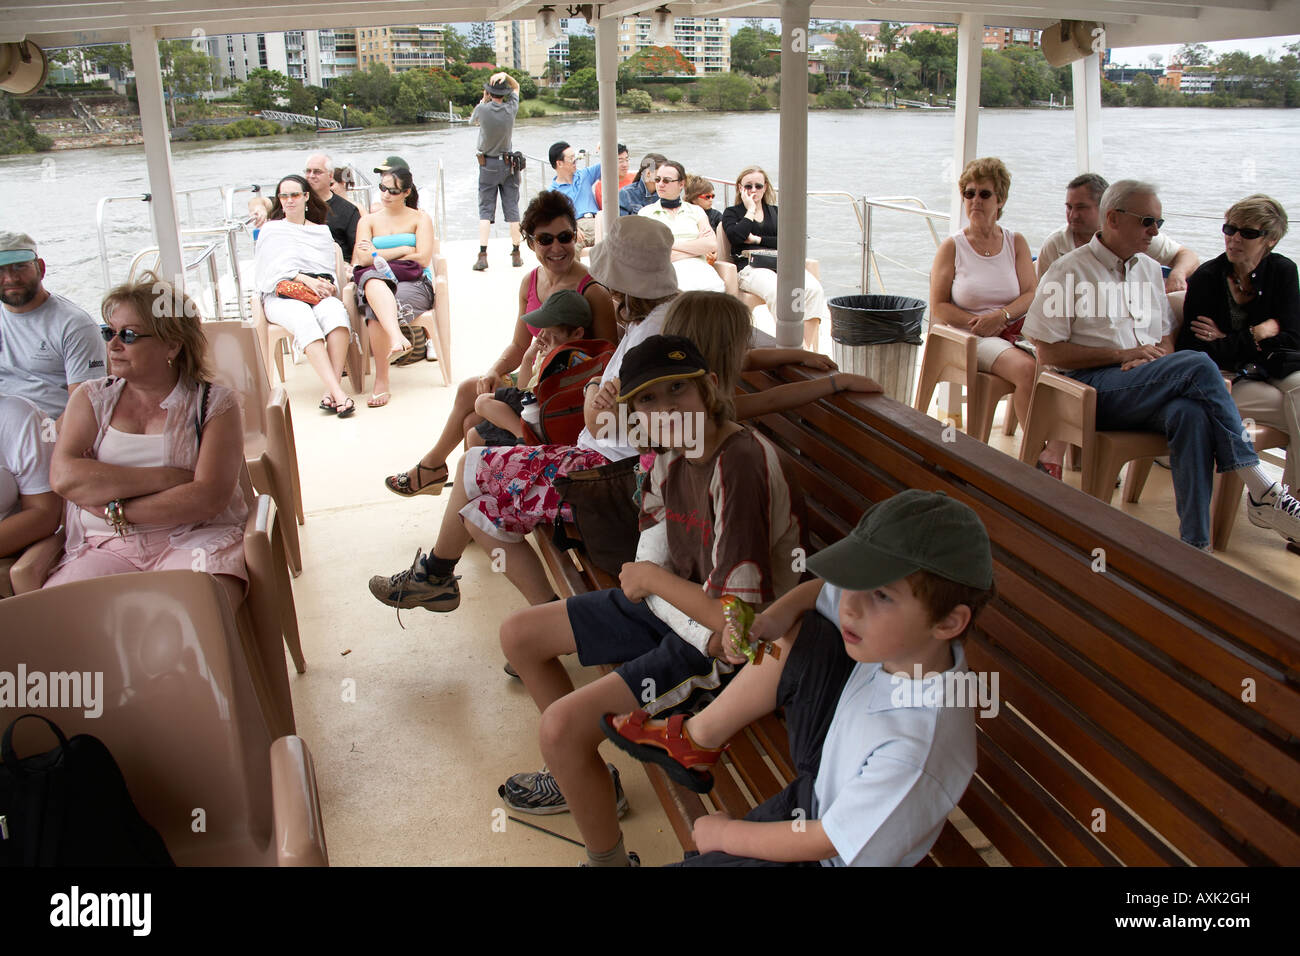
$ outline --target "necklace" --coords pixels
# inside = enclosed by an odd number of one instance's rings
[[[972,248],[982,256],[985,257],[991,257],[996,254],[997,250],[986,252],[979,248],[969,234],[967,234],[967,238]],[[997,238],[996,234],[992,237],[992,241],[996,242],[998,237]],[[983,238],[979,238],[981,243],[988,241]]]
[[[1245,287],[1241,279],[1237,276],[1235,272],[1230,272],[1229,277],[1230,281],[1236,289],[1239,295],[1245,297],[1252,297],[1256,294],[1255,290],[1248,291]]]

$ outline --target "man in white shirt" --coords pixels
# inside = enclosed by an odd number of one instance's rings
[[[16,554],[27,546],[55,532],[62,518],[62,500],[52,491],[49,476],[54,440],[53,426],[36,405],[25,399],[0,393],[0,557]]]
[[[50,293],[43,285],[47,265],[38,256],[35,242],[27,234],[0,232],[0,353],[0,392],[28,399],[52,419],[61,416],[72,392],[81,382],[105,376],[106,349],[97,324],[87,312],[62,296]]]
[[[1164,432],[1169,444],[1181,540],[1203,550],[1209,549],[1210,505],[1214,471],[1240,470],[1248,491],[1248,515],[1253,524],[1272,529],[1293,542],[1300,541],[1300,503],[1264,474],[1252,446],[1243,437],[1243,424],[1215,363],[1205,353],[1173,350],[1172,316],[1157,263],[1144,253],[1164,220],[1154,185],[1126,179],[1109,187],[1101,200],[1102,229],[1086,244],[1059,258],[1044,274],[1026,318],[1023,333],[1034,342],[1041,362],[1093,387],[1097,391],[1096,428]]]
[[[1096,173],[1085,173],[1068,183],[1066,197],[1067,225],[1052,234],[1043,242],[1037,257],[1037,272],[1041,280],[1048,268],[1061,256],[1089,242],[1100,229],[1099,203],[1109,183]],[[1164,282],[1166,292],[1185,290],[1188,276],[1198,267],[1199,261],[1195,253],[1161,233],[1152,238],[1146,254],[1171,271]]]

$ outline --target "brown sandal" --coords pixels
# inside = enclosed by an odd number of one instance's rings
[[[413,487],[407,472],[385,477],[385,486],[394,493],[400,496],[408,498],[423,494],[438,495],[450,477],[446,464],[433,468],[417,463],[417,478],[421,477],[423,472],[427,471],[434,475],[441,473],[441,478],[436,478]]]

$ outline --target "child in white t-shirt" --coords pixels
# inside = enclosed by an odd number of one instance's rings
[[[774,643],[781,650],[742,670],[717,699],[694,717],[651,721],[645,711],[604,719],[605,734],[625,751],[661,765],[684,785],[704,793],[713,786],[710,769],[731,737],[750,722],[784,706],[796,780],[739,821],[719,812],[696,820],[693,836],[700,855],[687,858],[686,865],[763,865],[819,862],[823,865],[913,865],[926,855],[976,769],[974,708],[957,705],[943,693],[966,668],[960,638],[994,591],[988,535],[972,509],[939,493],[905,491],[870,508],[852,533],[808,560],[818,578],[799,585],[755,618],[747,639]]]

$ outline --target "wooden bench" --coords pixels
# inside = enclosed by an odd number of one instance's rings
[[[1300,642],[1296,636],[1300,602],[960,433],[945,443],[942,423],[884,397],[844,395],[749,423],[776,444],[806,495],[808,534],[813,551],[844,536],[868,505],[907,487],[943,491],[975,508],[991,535],[998,593],[965,643],[970,667],[998,677],[998,714],[977,720],[978,762],[976,775],[925,862],[940,865],[1227,865],[1300,863]],[[783,729],[775,716],[749,726],[733,743],[708,803],[738,816],[780,789],[792,774]],[[646,765],[683,848],[692,849],[691,825],[709,806]],[[572,594],[617,583],[571,553],[559,554],[546,539],[541,549],[560,586]],[[811,377],[807,369],[787,368],[745,376],[748,390]]]

